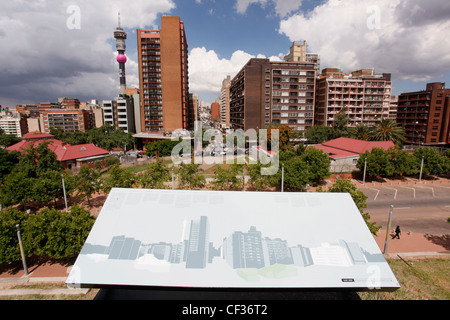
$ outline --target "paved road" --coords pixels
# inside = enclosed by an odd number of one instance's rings
[[[376,221],[378,225],[386,227],[389,215],[390,205],[394,205],[392,228],[395,228],[396,225],[400,225],[405,232],[409,231],[413,232],[435,234],[450,234],[450,223],[446,222],[450,215],[450,185],[406,185],[390,186],[371,186],[361,187],[361,189],[368,197],[367,203],[368,205],[367,211],[371,214],[371,221]]]

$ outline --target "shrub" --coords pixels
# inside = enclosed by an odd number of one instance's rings
[[[93,225],[94,219],[86,209],[75,205],[69,212],[61,211],[47,208],[35,215],[30,215],[12,208],[7,208],[0,212],[0,264],[10,263],[21,260],[20,252],[18,242],[16,225],[20,224],[21,233],[26,257],[35,256],[42,258],[61,259],[76,257],[80,252]]]

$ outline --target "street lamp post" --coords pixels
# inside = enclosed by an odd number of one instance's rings
[[[423,171],[424,163],[424,156],[422,156],[421,167],[419,181],[419,183],[421,183]]]
[[[66,192],[64,177],[64,175],[60,175],[62,176],[62,183],[64,196],[65,204],[66,212],[70,211],[68,210],[68,206]]]
[[[364,170],[363,181],[363,185],[365,185],[366,178],[367,164],[367,159],[365,159]]]
[[[175,190],[175,184],[174,173],[174,169],[172,166],[172,190]]]
[[[28,270],[26,262],[25,255],[23,247],[22,240],[20,232],[20,226],[18,223],[16,226],[17,231],[17,235],[19,243],[20,250],[22,259],[22,261],[24,269],[25,276],[28,276]]]
[[[284,192],[284,163],[282,166],[282,172],[281,187],[281,192]]]
[[[390,207],[390,210],[388,224],[386,232],[386,237],[384,250],[383,254],[385,254],[387,253],[389,237],[389,231],[391,227],[391,226],[393,211],[394,206],[392,204]]]

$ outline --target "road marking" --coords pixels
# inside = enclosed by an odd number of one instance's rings
[[[416,187],[430,189],[432,190],[432,194],[434,198],[435,196],[434,188],[430,187],[422,186],[418,186]]]
[[[416,196],[416,192],[415,188],[401,186],[400,187],[409,189],[413,190],[413,197],[415,200]]]
[[[380,190],[368,187],[366,188],[369,189],[377,191],[377,193],[374,198],[374,200],[376,200],[380,192]]]
[[[395,190],[394,199],[395,200],[397,196],[398,190],[394,188],[384,187],[384,188],[392,190]]]

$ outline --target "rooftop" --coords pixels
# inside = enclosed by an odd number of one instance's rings
[[[395,144],[391,141],[366,141],[342,137],[314,146],[315,148],[320,149],[327,153],[334,159],[357,156],[367,151],[371,151],[375,148],[380,148],[386,150],[395,146]]]

